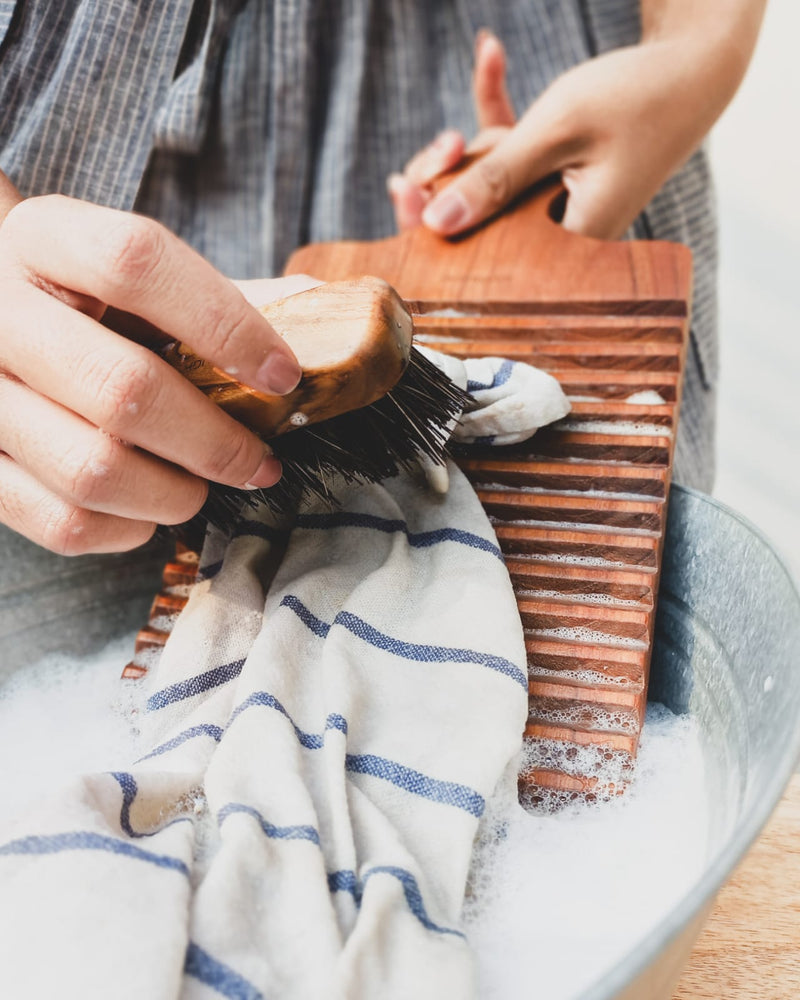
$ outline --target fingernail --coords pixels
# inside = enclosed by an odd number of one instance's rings
[[[276,484],[282,476],[282,466],[280,461],[268,450],[255,473],[245,485],[247,489],[267,488]]]
[[[434,149],[439,150],[447,146],[455,137],[459,136],[459,132],[455,129],[446,129],[439,133],[431,144],[431,148]]]
[[[490,38],[495,37],[493,32],[487,27],[481,27],[477,33],[475,43],[475,53],[478,53],[486,40]]]
[[[464,196],[460,191],[446,189],[434,198],[426,207],[422,215],[422,221],[430,228],[440,232],[447,233],[452,232],[468,223],[470,216],[470,208]]]
[[[390,174],[387,178],[386,183],[387,191],[391,198],[398,196],[404,182],[404,177],[400,174],[395,172]]]
[[[297,362],[280,351],[274,349],[257,371],[255,388],[278,395],[285,395],[294,389],[299,382],[302,375],[301,368]]]

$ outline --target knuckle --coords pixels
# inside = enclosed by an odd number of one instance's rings
[[[92,516],[90,512],[61,501],[48,500],[42,504],[40,512],[41,516],[41,526],[40,531],[41,545],[59,555],[68,556],[84,554],[91,548],[91,529]]]
[[[205,476],[212,481],[233,485],[240,485],[246,482],[257,466],[260,459],[254,459],[251,439],[247,432],[242,428],[234,433],[227,435],[223,443],[218,445],[210,454],[205,465]]]
[[[136,426],[151,407],[159,392],[160,379],[156,358],[143,354],[118,359],[92,380],[97,383],[91,388],[96,401],[97,423],[106,431],[123,434]]]
[[[206,318],[209,341],[209,348],[218,358],[222,358],[244,334],[249,323],[250,318],[246,309],[232,310],[228,304],[213,307],[208,310]]]
[[[502,158],[487,155],[475,165],[477,177],[483,189],[489,205],[495,210],[504,207],[511,199],[513,192],[509,168]]]
[[[86,506],[90,507],[94,504],[107,499],[113,490],[114,470],[119,458],[118,450],[122,447],[107,435],[98,432],[95,442],[89,452],[70,463],[68,459],[65,474],[66,493],[73,502],[82,507]]]
[[[114,284],[141,286],[146,285],[152,278],[163,258],[165,250],[165,236],[163,228],[155,221],[134,215],[128,215],[108,232],[103,259],[105,276]]]

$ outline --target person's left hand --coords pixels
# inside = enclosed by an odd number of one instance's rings
[[[410,160],[402,174],[391,174],[387,184],[400,230],[422,223],[445,236],[465,231],[497,213],[519,193],[550,174],[560,173],[568,194],[563,224],[569,230],[601,238],[619,238],[672,173],[691,155],[731,96],[740,77],[738,62],[733,66],[725,49],[686,30],[679,36],[657,37],[583,62],[557,78],[517,121],[506,87],[505,51],[500,41],[487,31],[478,34],[473,89],[480,131],[470,145],[458,131],[448,130]],[[458,164],[465,152],[484,154],[435,196],[430,185],[435,178]]]

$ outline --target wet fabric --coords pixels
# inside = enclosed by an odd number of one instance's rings
[[[336,511],[311,504],[286,524],[248,510],[229,535],[211,531],[201,557],[199,578],[142,695],[142,757],[108,772],[83,774],[23,816],[0,815],[0,969],[15,996],[147,997],[151,1000],[218,996],[273,1000],[473,997],[475,989],[473,962],[460,920],[473,846],[486,804],[499,784],[506,797],[516,798],[517,756],[528,711],[526,651],[515,597],[492,527],[465,476],[451,463],[447,496],[432,495],[419,477],[407,473],[383,484],[344,490]],[[555,379],[499,359],[466,364],[464,374],[483,406],[472,414],[472,437],[528,433],[568,407]],[[500,417],[501,402],[527,397]]]

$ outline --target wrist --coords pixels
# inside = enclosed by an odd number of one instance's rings
[[[703,132],[708,132],[736,93],[749,63],[751,49],[746,50],[731,37],[721,33],[712,37],[695,33],[656,36],[642,41],[641,47],[648,50],[653,67],[662,67],[664,82],[673,81],[669,87],[672,97],[686,109],[693,108],[699,124],[701,118]]]

